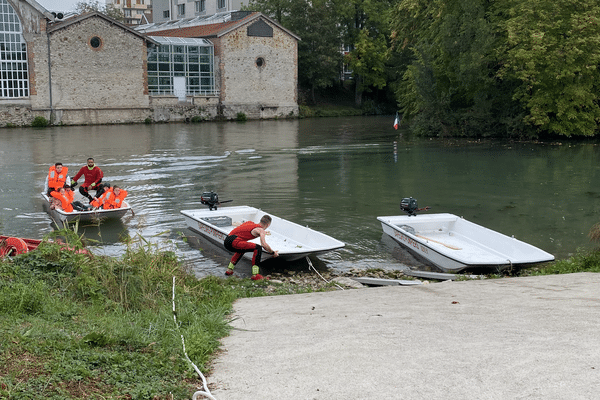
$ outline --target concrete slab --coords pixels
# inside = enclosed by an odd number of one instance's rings
[[[415,286],[391,286],[309,294],[243,299],[235,303],[234,329],[223,341],[223,354],[216,360],[212,375],[208,377],[213,396],[219,400],[346,399],[594,399],[599,397],[600,387],[600,274],[581,273],[577,274],[476,281],[452,281]]]

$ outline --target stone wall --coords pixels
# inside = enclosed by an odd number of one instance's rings
[[[235,117],[238,112],[242,112],[250,118],[264,118],[285,117],[298,114],[297,97],[297,40],[284,31],[261,17],[213,41],[215,45],[215,53],[219,61],[220,87],[223,117],[231,119]],[[261,24],[271,28],[272,32],[271,36],[248,36],[248,28],[254,24]]]
[[[51,74],[53,108],[82,110],[91,109],[140,108],[149,107],[145,70],[147,54],[145,40],[102,18],[96,17],[82,20],[51,32],[50,41],[51,67],[49,72],[47,61],[47,50],[45,56],[40,41],[34,43],[35,58],[36,96],[32,96],[33,110],[49,108],[50,91],[48,85],[41,82],[48,82]],[[94,48],[89,42],[94,37],[100,38],[100,47]]]

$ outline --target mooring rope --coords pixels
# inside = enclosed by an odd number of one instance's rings
[[[317,274],[317,275],[327,283],[331,283],[331,282],[324,278],[316,269],[313,265],[311,261],[307,255],[306,258],[310,269],[312,268]],[[346,290],[344,288],[339,285],[334,283],[335,286],[342,290]]]
[[[204,376],[199,369],[190,359],[186,351],[184,337],[182,334],[180,334],[182,342],[183,350],[185,357],[195,370],[202,379],[204,391],[198,391],[193,394],[192,400],[198,399],[198,396],[203,396],[212,400],[216,400],[216,398],[212,396],[207,386],[207,382]],[[180,330],[177,321],[175,303],[175,276],[173,276],[172,295],[173,312],[174,322],[176,327],[178,331]]]

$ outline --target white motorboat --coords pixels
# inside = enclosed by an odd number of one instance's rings
[[[267,214],[272,217],[272,222],[267,231],[266,241],[273,249],[278,251],[280,260],[292,261],[297,260],[311,254],[320,254],[344,247],[344,243],[320,232],[283,219],[253,207],[247,206],[237,206],[217,208],[214,204],[208,209],[182,210],[181,214],[185,217],[186,224],[191,230],[221,245],[226,237],[233,228],[248,220],[258,223],[263,215]],[[261,239],[257,238],[250,242],[259,244]],[[251,259],[252,251],[244,255]],[[263,252],[265,259],[271,256]]]
[[[409,213],[409,215],[393,216],[381,216],[376,218],[381,222],[384,233],[390,236],[397,242],[414,254],[428,261],[446,272],[456,272],[466,269],[476,269],[480,268],[501,270],[513,267],[522,267],[527,265],[553,261],[554,256],[532,245],[468,221],[461,217],[448,213],[416,215]]]
[[[54,221],[58,223],[73,223],[77,221],[82,222],[100,222],[107,219],[115,219],[123,217],[127,212],[132,211],[131,208],[127,202],[123,201],[121,208],[115,209],[101,209],[86,211],[81,211],[75,210],[71,212],[66,212],[61,209],[51,208],[49,196],[45,193],[41,192],[41,196],[48,202],[45,205],[46,210]],[[87,205],[87,199],[85,199],[77,192],[75,195],[75,199]]]

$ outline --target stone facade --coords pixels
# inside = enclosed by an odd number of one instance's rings
[[[281,117],[297,115],[298,111],[297,100],[297,39],[285,32],[265,18],[257,18],[213,40],[216,50],[219,54],[219,69],[221,80],[221,98],[223,114],[226,118],[233,118],[239,112],[246,114],[248,118],[255,119]],[[258,25],[267,33],[252,35],[252,29]]]
[[[235,119],[238,113],[243,113],[250,119],[286,118],[298,115],[297,94],[297,48],[299,38],[262,14],[255,12],[232,13],[231,20],[212,24],[183,25],[174,29],[172,24],[154,26],[142,31],[149,35],[196,38],[203,38],[211,41],[214,46],[215,58],[220,94],[220,116],[227,119]]]
[[[138,123],[150,120],[158,122],[189,121],[196,117],[205,120],[220,118],[235,119],[238,113],[243,113],[250,119],[275,118],[298,115],[297,96],[297,38],[260,13],[243,14],[239,19],[223,26],[214,27],[214,33],[206,37],[215,44],[216,77],[220,91],[219,96],[188,96],[184,102],[173,96],[149,96],[147,80],[147,46],[158,44],[146,35],[159,36],[164,32],[138,32],[99,13],[84,14],[61,21],[54,21],[54,17],[33,0],[8,0],[20,19],[27,47],[29,68],[29,97],[15,99],[0,98],[0,127],[30,125],[34,118],[40,116],[57,125],[75,125],[129,123]]]

